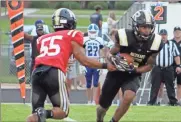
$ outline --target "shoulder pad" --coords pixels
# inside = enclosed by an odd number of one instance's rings
[[[119,44],[122,46],[128,46],[128,42],[126,32],[124,28],[123,29],[119,29],[118,31],[119,39]]]
[[[69,31],[68,31],[67,35],[70,35],[68,36],[72,35],[72,37],[76,37],[74,36],[79,32],[81,31],[75,30],[71,30]]]
[[[155,35],[155,36],[151,46],[150,50],[154,50],[155,51],[159,50],[160,45],[162,40],[160,35],[156,34]]]

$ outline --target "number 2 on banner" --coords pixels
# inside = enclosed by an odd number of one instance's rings
[[[40,55],[37,57],[44,57],[46,55],[50,56],[54,56],[58,54],[60,51],[60,46],[57,44],[55,44],[55,40],[62,40],[62,36],[52,36],[54,37],[50,37],[43,39],[41,43],[42,43],[41,46],[40,51]],[[49,46],[45,45],[45,41],[46,43],[47,41],[51,41],[50,42]],[[54,51],[49,51],[52,50]]]
[[[164,8],[161,6],[156,6],[154,9],[154,11],[158,11],[159,12],[155,15],[154,19],[160,21],[158,20],[163,20],[163,17],[161,17],[164,11]]]

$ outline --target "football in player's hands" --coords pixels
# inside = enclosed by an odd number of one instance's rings
[[[108,56],[107,56],[109,61],[114,65],[116,66],[117,70],[122,71],[129,71],[133,69],[134,69],[133,62],[134,62],[134,58],[130,55],[126,53],[120,53],[122,54],[112,55],[113,54],[108,54]]]
[[[130,65],[133,65],[134,59],[130,54],[126,53],[120,53],[120,56],[124,58],[126,62]]]

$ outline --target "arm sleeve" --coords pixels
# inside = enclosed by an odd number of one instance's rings
[[[100,48],[101,49],[104,47],[101,43]]]

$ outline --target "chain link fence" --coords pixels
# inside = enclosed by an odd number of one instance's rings
[[[0,82],[11,83],[15,83],[19,80],[17,80],[16,71],[15,59],[13,53],[13,46],[10,44],[1,44],[0,47]],[[25,67],[26,71],[25,69],[26,82],[29,82],[30,73],[31,59],[30,55],[31,53],[31,49],[30,44],[25,44]]]

